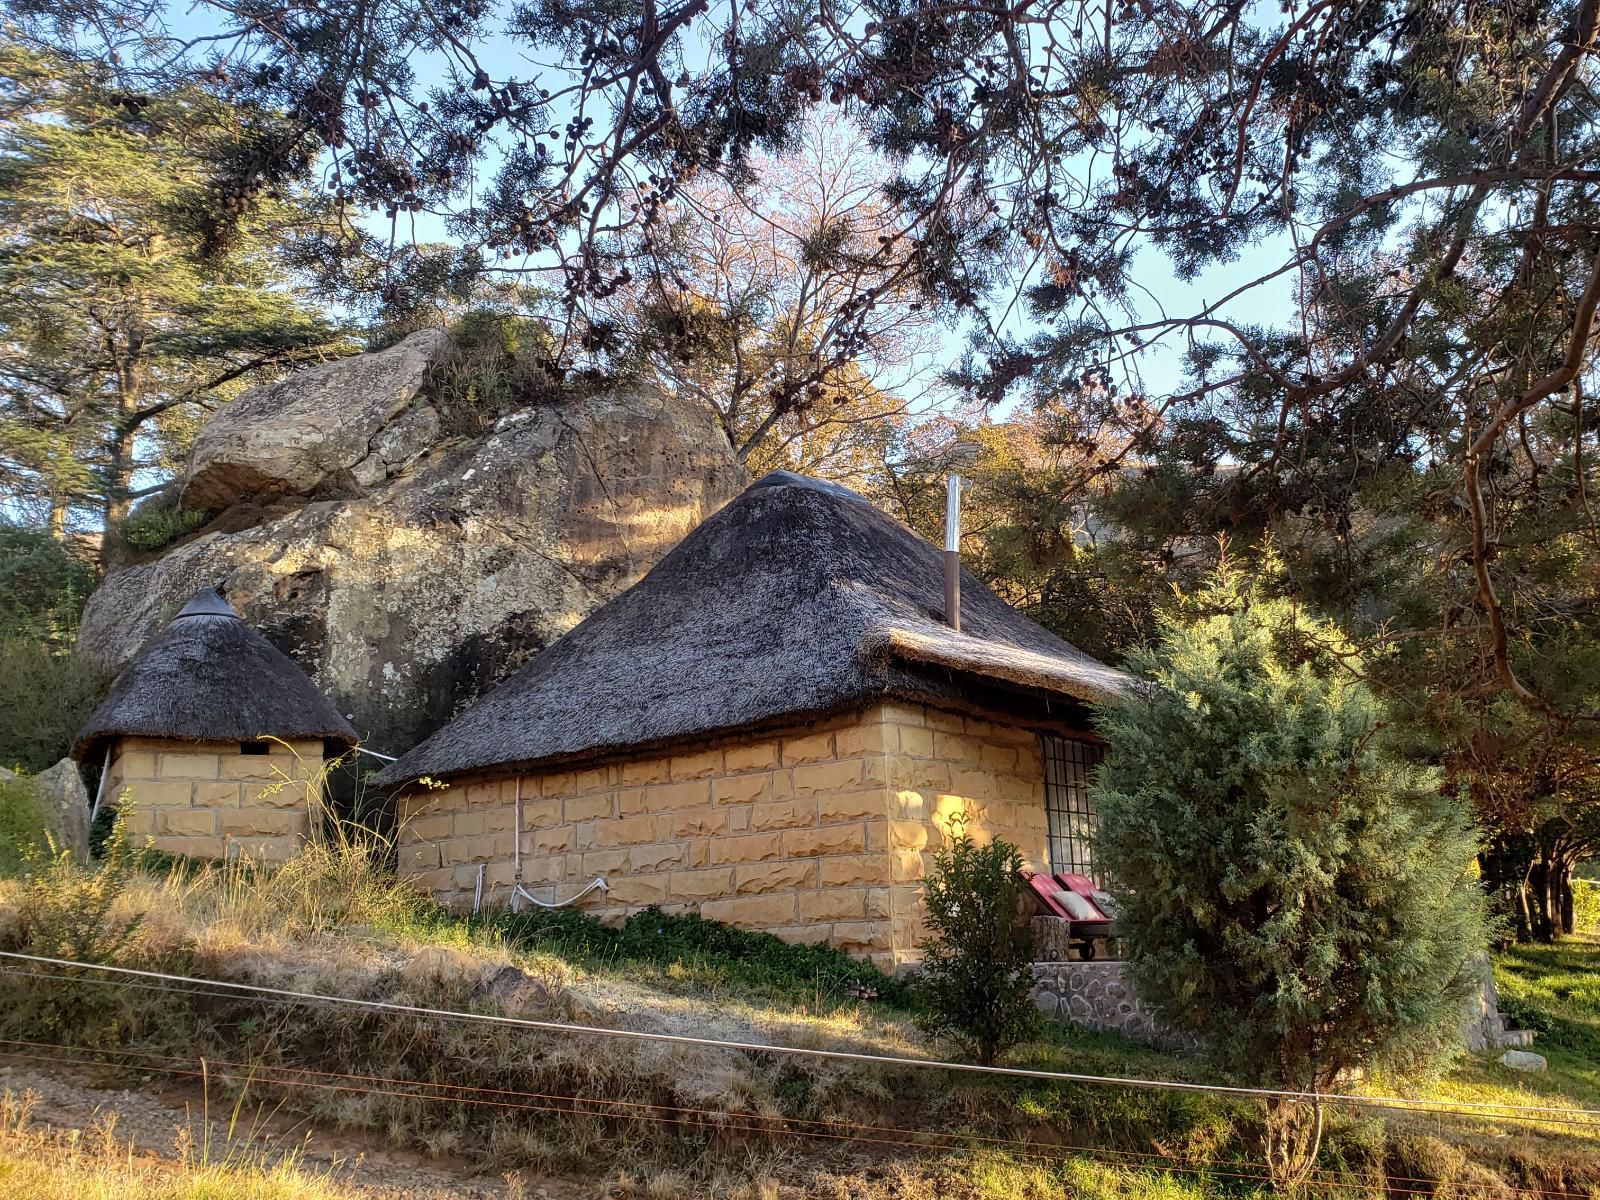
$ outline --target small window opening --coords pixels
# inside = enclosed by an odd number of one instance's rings
[[[1053,872],[1083,874],[1102,887],[1105,881],[1096,866],[1094,840],[1098,830],[1098,821],[1089,794],[1090,773],[1103,757],[1102,747],[1094,743],[1043,734],[1046,808],[1050,867]]]
[[[240,755],[268,755],[270,751],[270,744],[264,740],[253,740],[240,742]]]

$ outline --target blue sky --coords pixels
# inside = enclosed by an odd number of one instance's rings
[[[1191,313],[1280,265],[1289,256],[1287,239],[1247,248],[1236,262],[1214,265],[1200,279],[1180,280],[1166,257],[1149,245],[1135,255],[1133,277],[1138,286],[1130,299],[1140,320]],[[1221,314],[1248,323],[1288,322],[1295,311],[1294,275],[1286,274],[1232,302]],[[1147,393],[1156,397],[1182,388],[1181,357],[1184,347],[1170,336],[1164,341],[1147,347],[1139,353],[1138,364]],[[477,48],[479,60],[494,79],[516,78],[539,83],[540,66],[522,44],[504,36],[487,39]],[[412,61],[419,83],[424,87],[446,82],[446,65],[441,57]],[[445,241],[442,222],[426,214],[417,214],[411,225],[416,241]],[[1025,338],[1034,328],[1019,309],[1003,327],[1008,334]],[[368,216],[367,225],[375,233],[387,237],[390,223],[380,214]],[[964,346],[963,338],[954,336],[943,341],[952,365]],[[496,161],[492,156],[482,164],[480,179],[492,179]]]

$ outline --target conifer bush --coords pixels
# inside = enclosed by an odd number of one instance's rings
[[[1354,1068],[1416,1076],[1439,1068],[1459,1044],[1468,960],[1486,945],[1484,901],[1469,872],[1477,842],[1463,803],[1441,791],[1438,775],[1401,760],[1389,746],[1383,709],[1364,680],[1362,657],[1336,627],[1267,592],[1260,581],[1226,560],[1214,577],[1161,622],[1158,645],[1131,660],[1146,686],[1102,711],[1100,726],[1111,748],[1093,786],[1100,822],[1098,855],[1117,895],[1133,985],[1142,999],[1172,1027],[1199,1034],[1219,1066],[1246,1083],[1325,1092]],[[1301,1176],[1315,1159],[1321,1113],[1297,1131],[1301,1111],[1268,1113],[1268,1150],[1279,1178]]]
[[[929,1034],[955,1041],[984,1065],[992,1065],[1008,1049],[1028,1039],[1037,1027],[1039,1014],[1032,998],[1032,937],[1020,915],[1022,858],[1017,848],[999,838],[980,846],[959,822],[952,824],[949,845],[935,852],[925,886],[924,902],[929,933],[915,990],[924,1010],[918,1021]]]

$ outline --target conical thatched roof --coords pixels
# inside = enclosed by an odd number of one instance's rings
[[[73,752],[79,760],[92,757],[103,738],[134,736],[202,741],[243,741],[261,738],[324,738],[352,746],[358,739],[354,729],[317,688],[301,668],[237,615],[215,590],[199,590],[174,619],[117,677],[108,695],[79,734]]]
[[[943,552],[850,490],[785,472],[773,472],[702,524],[631,589],[612,600],[449,725],[406,754],[382,774],[388,782],[516,767],[596,755],[793,718],[889,696],[949,695],[962,687],[1017,688],[1039,695],[1093,701],[1121,692],[1129,680],[1021,615],[963,571],[961,633],[943,621]]]

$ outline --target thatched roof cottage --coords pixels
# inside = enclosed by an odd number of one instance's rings
[[[384,772],[387,782],[413,784],[401,795],[402,865],[445,901],[508,901],[517,887],[543,902],[560,902],[600,877],[608,884],[585,904],[608,918],[654,903],[803,941],[824,940],[889,966],[916,959],[925,858],[958,813],[977,833],[1005,836],[1039,866],[1071,871],[1092,865],[1084,781],[1101,752],[1085,706],[1124,689],[1127,678],[1027,619],[966,574],[959,632],[945,621],[942,552],[850,490],[784,472],[762,478],[691,534],[645,577]]]
[[[324,757],[343,754],[358,741],[355,731],[299,666],[241,619],[215,590],[202,588],[116,679],[108,695],[78,735],[72,756],[105,767],[99,795],[106,805],[132,804],[131,832],[140,845],[151,839],[156,849],[188,856],[217,859],[241,853],[262,861],[279,861],[293,854],[310,829],[313,811],[320,802]]]

